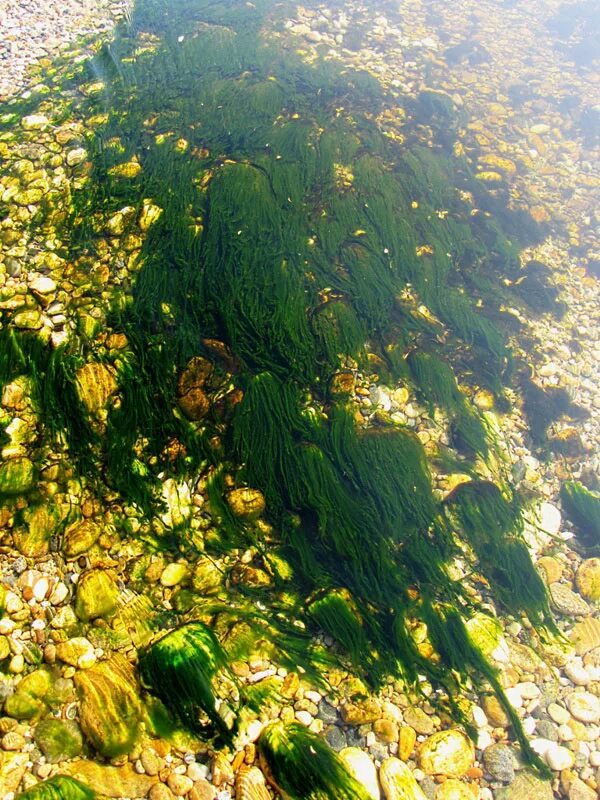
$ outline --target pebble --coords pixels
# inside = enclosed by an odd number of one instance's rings
[[[483,753],[483,763],[486,770],[494,779],[508,783],[513,780],[515,775],[514,760],[513,754],[511,748],[503,744],[499,743],[490,745]]]
[[[551,769],[555,771],[562,771],[566,769],[570,769],[575,763],[575,757],[573,752],[569,749],[555,743],[551,742],[544,755],[546,762]]]
[[[566,701],[570,712],[575,719],[585,723],[594,723],[600,721],[600,701],[596,696],[586,692],[574,692],[568,696]]]
[[[550,703],[547,709],[548,713],[553,721],[560,725],[568,723],[571,718],[571,716],[567,710],[563,707],[555,703]]]
[[[167,779],[167,784],[170,790],[177,796],[184,796],[189,793],[195,782],[185,775],[180,775],[174,772],[172,772]]]

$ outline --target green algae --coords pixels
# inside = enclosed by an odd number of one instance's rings
[[[62,775],[57,775],[47,780],[40,782],[34,786],[18,795],[21,800],[93,800],[96,796],[93,790],[81,782],[68,776]]]
[[[275,591],[239,587],[226,614],[221,607],[219,637],[200,622],[184,624],[139,653],[143,682],[182,725],[199,734],[230,739],[234,724],[218,710],[214,679],[229,674],[228,660],[267,640],[274,658],[289,668],[301,666],[315,676],[329,661],[311,645],[310,634],[323,629],[340,645],[342,659],[376,689],[392,674],[417,685],[422,674],[452,695],[460,688],[454,676],[486,678],[506,706],[500,683],[460,627],[472,604],[461,586],[449,577],[447,564],[466,541],[475,563],[509,611],[528,614],[535,625],[551,627],[545,592],[520,537],[520,512],[490,483],[455,492],[441,509],[434,496],[428,458],[418,438],[405,427],[358,428],[350,406],[328,396],[331,377],[349,362],[367,368],[369,352],[386,376],[408,378],[431,410],[442,408],[450,418],[453,442],[471,461],[490,453],[491,432],[458,385],[462,371],[474,371],[497,392],[511,365],[504,334],[495,323],[503,293],[488,275],[492,261],[515,261],[515,246],[492,218],[476,213],[458,190],[478,192],[463,161],[443,148],[412,144],[404,149],[381,134],[372,118],[385,99],[374,79],[320,62],[311,67],[259,35],[263,24],[278,25],[267,4],[138,1],[131,23],[72,77],[74,87],[101,78],[102,92],[80,94],[74,109],[85,118],[102,110],[107,118],[85,141],[92,165],[87,184],[76,190],[62,232],[71,256],[100,256],[106,235],[135,233],[149,201],[161,211],[147,228],[130,273],[107,313],[106,329],[125,336],[126,346],[115,354],[101,347],[95,330],[81,328],[64,347],[53,350],[8,325],[0,334],[0,374],[3,384],[24,373],[31,376],[44,434],[55,446],[64,441],[75,468],[99,491],[114,492],[148,521],[166,511],[161,489],[168,479],[193,479],[211,469],[207,492],[211,514],[220,527],[202,543],[216,555],[252,545],[265,559],[274,546],[253,522],[236,519],[226,501],[226,476],[263,491],[281,552],[291,568],[293,581],[274,575]],[[222,381],[209,385],[210,409],[197,421],[181,413],[177,380],[193,357],[207,357]],[[82,400],[75,375],[86,364],[108,365],[118,386],[103,418],[95,418]],[[306,735],[295,730],[265,737],[265,749],[301,764]],[[453,111],[445,97],[427,93],[418,98],[419,109],[445,127]],[[184,521],[153,539],[156,548],[197,548]],[[422,656],[410,632],[414,621],[425,622],[440,663]],[[178,618],[207,610],[187,589],[173,600]],[[266,603],[265,617],[248,612],[245,596]],[[229,635],[234,617],[256,628],[239,636]],[[224,411],[224,385],[239,393],[241,401]],[[526,756],[537,764],[515,718],[511,717]],[[338,796],[346,780],[333,769]],[[151,31],[158,39],[138,55]],[[303,631],[292,631],[288,616],[300,621]],[[342,99],[352,113],[337,113]],[[257,702],[239,695],[233,704]]]
[[[600,498],[577,481],[566,481],[561,487],[560,495],[563,506],[567,515],[575,525],[582,542],[585,546],[597,548],[600,546]]]
[[[335,752],[318,736],[296,722],[288,725],[276,721],[265,728],[258,741],[260,752],[266,763],[273,781],[286,795],[296,800],[332,800],[339,798],[343,800],[365,800],[370,796],[363,786],[352,777]]]

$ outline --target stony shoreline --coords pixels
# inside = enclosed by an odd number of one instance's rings
[[[468,109],[470,120],[460,140],[466,149],[475,144],[494,160],[481,163],[479,168],[526,205],[533,194],[532,215],[543,221],[561,220],[545,241],[522,256],[548,264],[568,309],[560,322],[547,316],[520,320],[528,336],[527,358],[540,385],[565,387],[589,416],[584,421],[560,420],[551,435],[567,431],[568,448],[546,460],[533,450],[515,395],[515,412],[501,419],[506,427],[507,451],[523,486],[544,500],[527,530],[562,630],[575,647],[544,646],[522,620],[511,620],[503,631],[484,629],[481,634],[530,737],[555,774],[553,790],[526,774],[508,737],[506,717],[490,697],[473,695],[473,718],[480,734],[475,748],[428,704],[406,695],[401,686],[390,685],[379,698],[356,704],[325,697],[265,660],[239,666],[240,675],[251,683],[277,676],[288,703],[279,712],[283,719],[296,719],[326,737],[378,796],[375,767],[397,756],[408,762],[417,781],[407,798],[441,800],[594,800],[600,785],[600,625],[598,611],[600,561],[582,558],[569,544],[573,530],[560,511],[558,488],[565,477],[598,476],[600,429],[600,290],[589,270],[600,251],[594,232],[595,203],[600,182],[593,152],[545,94],[565,72],[585,103],[593,96],[593,78],[566,62],[545,43],[532,2],[510,12],[510,26],[502,24],[506,11],[499,4],[463,1],[433,29],[422,3],[413,2],[409,19],[397,20],[390,11],[371,20],[361,5],[349,5],[343,14],[300,8],[287,27],[293,43],[310,57],[316,52],[366,68],[399,93],[420,87],[427,69],[430,85],[445,90]],[[69,526],[67,561],[59,564],[52,554],[33,562],[10,547],[2,547],[3,577],[8,586],[5,615],[0,621],[0,648],[10,663],[2,691],[23,703],[44,687],[22,688],[30,676],[32,643],[43,643],[43,662],[61,665],[62,715],[65,725],[78,716],[72,684],[76,675],[104,664],[105,652],[100,635],[54,642],[45,639],[46,626],[55,631],[70,627],[79,578],[91,565],[115,570],[119,575],[138,554],[118,551],[119,539],[95,526],[101,511],[88,496],[81,507],[84,522]],[[6,797],[56,772],[55,763],[88,780],[102,794],[163,800],[184,796],[199,800],[236,798],[236,776],[243,764],[252,765],[263,719],[248,730],[246,746],[233,756],[202,754],[152,739],[109,766],[70,761],[70,753],[79,753],[81,735],[74,726],[65,764],[25,719],[6,712],[0,722],[3,767],[0,794]],[[105,32],[121,12],[119,5],[83,6],[63,6],[53,41],[40,42],[47,34],[41,28],[29,57],[11,45],[0,52],[0,59],[16,67],[0,94],[23,88],[27,63],[51,53],[74,32]],[[63,330],[68,300],[58,262],[50,275],[43,264],[26,274],[3,268],[3,291],[32,296],[40,307],[40,318],[54,336]],[[365,419],[380,411],[416,428],[423,442],[440,431],[402,389],[365,383],[356,385],[356,405]],[[448,67],[441,55],[444,45],[461,39],[466,19],[477,19],[476,42],[490,54],[490,60]],[[513,109],[503,89],[508,73],[517,81],[525,68],[523,55],[534,52],[536,61],[527,65],[542,88],[533,108]],[[154,582],[168,606],[174,588],[190,579],[187,564],[155,557],[147,566],[146,580]],[[27,419],[27,401],[14,386],[12,395],[3,397],[3,407]],[[9,18],[14,43],[24,34],[24,19],[13,5]],[[362,24],[367,32],[358,49],[344,50],[347,35]],[[217,580],[206,564],[193,578],[209,593]],[[77,148],[69,144],[64,170],[77,170]],[[381,120],[393,136],[402,136],[402,119]],[[29,29],[37,30],[34,4],[23,4]],[[26,425],[14,438],[16,447],[27,451]],[[206,501],[200,490],[189,500],[200,508]],[[380,772],[386,800],[398,799],[385,782]],[[446,742],[451,755],[443,761],[439,743]],[[82,28],[82,21],[94,17],[98,27]]]

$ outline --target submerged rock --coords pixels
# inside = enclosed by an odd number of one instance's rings
[[[64,534],[63,545],[63,552],[67,558],[74,558],[88,551],[96,542],[101,534],[101,529],[96,523],[89,519],[85,519],[68,527]]]
[[[35,730],[34,738],[37,745],[49,763],[57,763],[61,761],[73,759],[81,753],[83,742],[81,731],[76,723],[71,720],[48,718],[39,723]]]
[[[91,414],[97,414],[105,405],[107,401],[117,390],[117,384],[114,369],[106,364],[98,362],[90,362],[76,371],[76,385],[79,398],[84,405]]]
[[[235,489],[228,493],[227,497],[227,501],[232,512],[237,518],[243,519],[249,521],[256,519],[261,515],[266,506],[265,500],[263,495],[259,490],[250,488]]]
[[[382,763],[379,774],[379,778],[381,783],[386,800],[427,800],[426,796],[421,789],[409,767],[397,758],[392,757],[387,759]]]
[[[80,575],[77,585],[75,604],[75,612],[80,620],[87,622],[99,617],[108,617],[116,613],[118,600],[118,591],[114,580],[107,571],[100,569],[90,569]]]
[[[238,772],[235,783],[236,796],[237,800],[272,800],[268,791],[264,775],[258,767],[250,767],[243,765]]]
[[[22,515],[27,526],[25,530],[18,530],[13,533],[15,545],[21,554],[30,558],[40,558],[48,553],[51,538],[57,530],[60,522],[60,515],[55,507],[47,505],[29,506]]]
[[[110,758],[127,753],[137,738],[141,716],[137,685],[132,667],[122,655],[116,654],[109,660],[76,675],[75,683],[80,701],[80,722],[83,733],[99,753]]]
[[[577,572],[575,580],[577,588],[581,595],[589,600],[596,601],[600,601],[600,558],[590,558],[582,562]]]
[[[29,458],[23,457],[17,457],[5,461],[0,467],[0,495],[12,496],[16,496],[27,493],[33,489],[36,477],[34,464]]]
[[[159,777],[136,773],[132,764],[128,763],[118,767],[102,765],[91,761],[82,760],[66,765],[65,770],[72,776],[92,786],[97,794],[113,798],[145,798],[153,785],[157,783]]]
[[[374,800],[379,800],[381,795],[378,781],[376,768],[368,754],[356,747],[346,747],[340,751],[339,755],[350,773],[365,789],[369,795]]]
[[[434,734],[424,741],[419,751],[419,765],[424,772],[429,775],[444,775],[452,777],[462,777],[474,763],[474,749],[472,743],[466,734],[457,729],[449,729]]]

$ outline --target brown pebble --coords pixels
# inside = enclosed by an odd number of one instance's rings
[[[468,778],[477,780],[482,778],[484,774],[482,769],[478,767],[474,766],[469,768],[465,774]]]
[[[165,783],[157,782],[150,789],[148,795],[149,800],[174,800],[174,796],[172,791]]]
[[[180,775],[176,773],[172,772],[167,779],[167,785],[176,796],[184,796],[189,793],[193,786],[193,781],[185,775]]]
[[[205,780],[196,780],[193,787],[188,796],[189,800],[214,800],[216,795],[216,791],[212,785]]]

